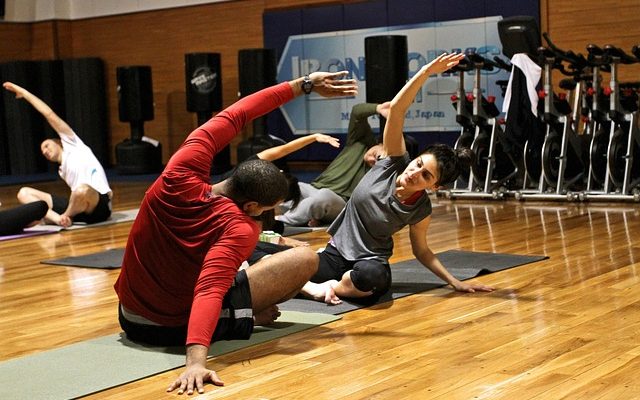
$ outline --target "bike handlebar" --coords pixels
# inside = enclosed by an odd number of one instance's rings
[[[588,65],[587,59],[583,55],[579,53],[577,54],[570,50],[566,51],[559,48],[552,42],[547,32],[543,32],[543,36],[548,44],[547,52],[545,53],[545,57],[549,57],[554,56],[559,60],[567,62],[571,68],[571,69],[578,73],[584,68]],[[574,74],[570,72],[568,75]],[[540,54],[540,47],[539,52]]]
[[[640,61],[640,44],[638,45],[634,45],[632,49],[632,52],[636,58]]]
[[[507,71],[511,71],[512,67],[512,65],[504,60],[498,56],[494,56],[493,59],[497,67]]]
[[[465,72],[472,70],[474,67],[473,63],[465,56],[464,58],[460,60],[458,64],[452,68],[453,71],[460,72],[460,71]]]
[[[466,55],[466,56],[474,66],[474,68],[477,68],[488,71],[492,71],[494,68],[498,68],[498,65],[494,62],[476,53],[471,53]]]
[[[619,59],[619,62],[626,64],[631,64],[639,62],[637,58],[633,57],[628,54],[622,49],[609,44],[604,46],[604,53],[610,58],[609,62],[613,62],[611,59],[615,58]]]

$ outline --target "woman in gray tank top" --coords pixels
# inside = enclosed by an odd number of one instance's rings
[[[457,64],[465,56],[461,54],[442,54],[419,70],[405,85],[392,100],[383,135],[383,149],[384,155],[361,180],[345,207],[329,229],[332,238],[326,249],[321,253],[318,271],[300,292],[310,298],[330,304],[338,304],[343,297],[368,303],[374,302],[390,289],[391,275],[388,261],[393,249],[392,235],[408,224],[410,228],[410,236],[413,254],[427,268],[459,292],[492,291],[493,287],[469,282],[461,282],[449,273],[428,246],[427,232],[431,217],[431,204],[426,191],[436,189],[454,181],[464,167],[468,166],[473,155],[469,149],[455,150],[445,145],[431,145],[417,158],[410,160],[406,150],[403,134],[403,126],[405,115],[416,95],[429,76],[446,71]]]

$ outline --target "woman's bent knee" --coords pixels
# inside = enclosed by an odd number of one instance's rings
[[[351,273],[351,279],[355,287],[359,290],[364,292],[368,292],[372,291],[374,295],[382,295],[390,289],[391,285],[391,272],[389,266],[380,262],[372,260],[365,260],[355,263]]]

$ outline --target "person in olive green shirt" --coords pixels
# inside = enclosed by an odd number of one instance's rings
[[[289,209],[276,218],[287,225],[298,226],[317,226],[331,223],[338,215],[351,195],[353,190],[365,173],[377,160],[382,148],[378,143],[367,118],[377,113],[386,119],[389,108],[389,101],[381,104],[363,103],[355,105],[352,109],[345,146],[323,173],[310,183],[299,182],[301,197],[296,207]]]

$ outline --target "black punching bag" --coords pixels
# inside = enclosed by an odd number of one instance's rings
[[[63,86],[64,92],[65,119],[87,146],[91,148],[98,160],[105,166],[109,165],[109,158],[110,152],[108,136],[109,134],[106,91],[105,86],[105,67],[102,59],[94,57],[87,58],[75,58],[62,60],[64,80]],[[54,91],[60,90],[54,87]]]
[[[221,57],[219,53],[189,53],[185,55],[185,75],[187,110],[196,113],[198,126],[202,125],[210,119],[214,111],[222,110],[222,90],[221,67]],[[214,157],[211,172],[215,174],[223,173],[231,168],[230,159],[230,149],[228,144]]]
[[[3,95],[5,118],[5,131],[8,156],[9,173],[14,174],[28,174],[44,172],[47,170],[47,161],[42,155],[40,148],[41,142],[46,138],[44,127],[47,123],[40,113],[26,101],[15,98],[15,94],[2,88]],[[0,74],[3,81],[9,81],[23,87],[40,97],[38,79],[34,79],[38,74],[37,63],[32,61],[15,61],[0,64]]]
[[[4,101],[2,99],[3,96],[0,96],[0,176],[5,175],[10,175],[9,150],[9,141],[7,135],[7,131],[5,121]]]
[[[383,103],[392,99],[408,81],[408,52],[407,37],[400,35],[385,35],[381,36],[365,37],[365,62],[366,84],[366,102],[371,103]],[[410,136],[405,135],[405,143],[411,157],[416,157],[418,150],[418,142]],[[385,119],[380,116],[380,133],[384,131]]]
[[[396,35],[387,35],[383,36],[375,36],[365,38],[365,62],[366,84],[366,101],[370,103],[382,103],[391,100],[405,84],[408,78],[408,56],[407,37]]]
[[[151,73],[151,66],[126,66],[116,68],[117,83],[119,119],[123,122],[129,122],[131,129],[131,137],[116,146],[116,158],[118,173],[123,174],[140,174],[158,172],[161,168],[161,147],[160,143],[143,140],[144,134],[144,122],[154,119],[153,97]]]
[[[219,53],[190,53],[185,55],[185,74],[186,88],[187,110],[198,114],[198,124],[201,125],[211,118],[213,112],[222,109],[222,83],[220,71],[220,63],[221,61]]]
[[[277,66],[276,50],[272,49],[255,48],[239,50],[238,54],[239,76],[239,93],[240,97],[244,97],[265,88],[276,84]],[[237,154],[238,162],[245,160],[250,156],[268,148],[286,143],[283,140],[272,137],[267,134],[266,120],[266,115],[253,120],[253,136],[238,145]],[[284,165],[279,165],[281,169]],[[284,159],[280,163],[284,163]]]

